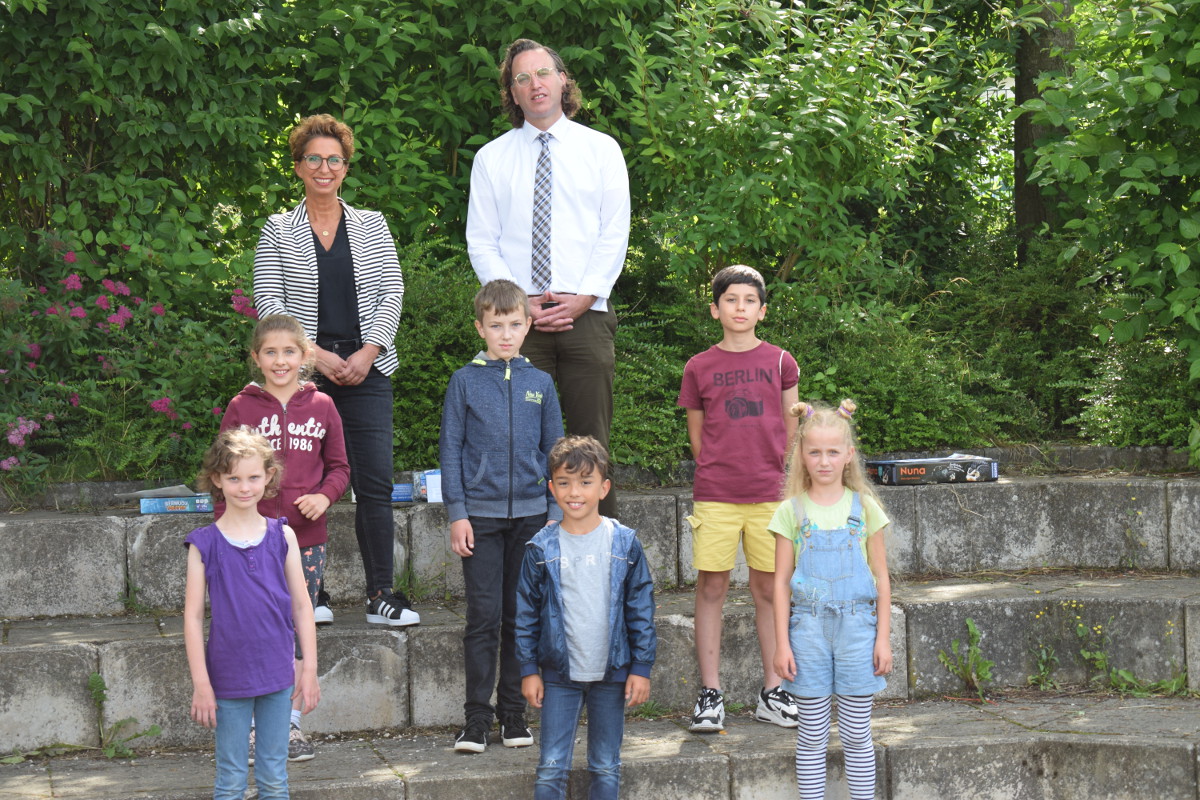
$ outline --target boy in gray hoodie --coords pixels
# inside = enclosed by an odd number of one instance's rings
[[[452,375],[445,395],[439,444],[443,498],[451,524],[451,549],[461,557],[468,610],[464,639],[466,723],[455,738],[455,751],[477,753],[486,750],[494,715],[499,715],[502,743],[509,748],[533,745],[533,738],[525,719],[525,705],[515,647],[516,591],[526,544],[549,520],[563,517],[548,488],[548,454],[563,432],[562,418],[553,380],[518,353],[531,325],[528,295],[511,280],[489,281],[475,296],[476,327],[487,348]],[[490,701],[494,689],[498,698],[495,710]],[[501,659],[497,681],[497,650]]]

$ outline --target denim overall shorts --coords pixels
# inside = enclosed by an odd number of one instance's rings
[[[789,641],[796,664],[796,678],[782,681],[782,688],[799,697],[822,697],[834,694],[863,696],[880,691],[886,686],[885,678],[874,675],[873,656],[877,628],[876,587],[860,542],[866,536],[862,502],[858,493],[853,493],[849,518],[844,527],[828,530],[817,528],[807,517],[796,498],[791,500],[798,524],[797,561],[791,584],[791,606],[789,626]]]

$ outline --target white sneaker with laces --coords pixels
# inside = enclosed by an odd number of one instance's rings
[[[798,728],[798,710],[795,699],[787,692],[778,686],[769,690],[763,688],[760,693],[755,714],[755,720],[771,723],[786,728]]]
[[[696,732],[718,732],[724,730],[724,723],[725,713],[723,699],[723,694],[718,690],[703,686],[696,702],[689,730]]]

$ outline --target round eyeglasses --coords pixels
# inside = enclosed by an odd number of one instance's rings
[[[513,82],[517,85],[524,87],[528,85],[535,75],[539,80],[544,81],[558,70],[551,67],[543,67],[536,70],[532,73],[523,72],[516,74],[513,78]]]
[[[330,170],[336,172],[341,170],[348,164],[347,159],[340,156],[334,156],[324,157],[313,155],[304,156],[301,160],[309,170],[314,171],[319,170],[323,162],[327,163]]]

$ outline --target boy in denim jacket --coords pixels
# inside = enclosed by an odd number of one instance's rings
[[[522,693],[531,705],[541,708],[541,749],[534,800],[564,800],[580,713],[586,705],[588,717],[588,770],[591,776],[590,799],[617,800],[620,780],[620,749],[623,736],[624,708],[644,703],[649,697],[649,676],[656,654],[653,582],[635,531],[599,514],[598,505],[610,488],[606,450],[592,437],[571,436],[558,442],[550,453],[551,489],[563,515],[562,523],[547,525],[527,544],[517,595],[517,653],[522,676]]]

